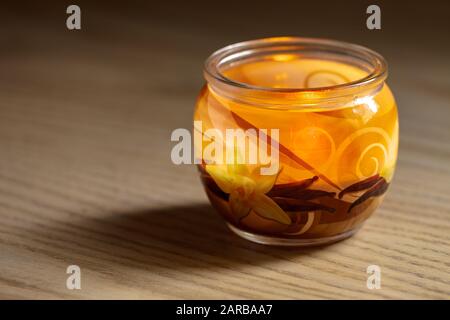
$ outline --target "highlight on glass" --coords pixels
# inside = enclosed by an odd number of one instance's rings
[[[235,161],[218,162],[214,152],[207,150],[208,144],[203,144],[197,152],[200,156],[199,173],[209,200],[234,232],[249,240],[263,244],[304,246],[331,243],[350,236],[355,233],[380,204],[391,182],[396,164],[398,143],[398,120],[396,102],[386,82],[387,64],[383,57],[368,48],[338,41],[295,37],[279,37],[243,42],[228,46],[213,53],[206,61],[204,72],[206,82],[197,101],[193,120],[202,124],[202,136],[209,128],[220,132],[214,137],[202,137],[212,143],[220,141],[223,154],[233,154]],[[264,174],[261,169],[269,166],[259,158],[250,161],[249,149],[262,151],[259,155],[277,154],[276,170]],[[245,144],[225,138],[227,128],[245,132]],[[253,139],[256,132],[259,139]]]

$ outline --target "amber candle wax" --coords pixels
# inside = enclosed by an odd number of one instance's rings
[[[386,63],[380,55],[364,47],[328,40],[293,38],[272,38],[236,44],[217,51],[206,61],[205,74],[207,82],[197,101],[194,120],[202,122],[203,130],[214,129],[223,133],[228,129],[241,129],[250,134],[264,128],[270,145],[276,146],[278,154],[277,170],[271,174],[261,174],[262,164],[239,161],[218,163],[205,149],[209,144],[204,142],[199,152],[203,160],[199,167],[200,175],[209,199],[214,207],[225,219],[233,231],[250,240],[266,244],[289,245],[311,245],[329,243],[349,236],[354,233],[379,205],[391,181],[396,163],[398,142],[398,127],[397,110],[393,95],[385,82],[387,75]],[[252,140],[249,135],[246,146],[235,144],[231,147],[235,156],[247,158]],[[271,129],[279,129],[275,143],[270,143]],[[223,151],[229,150],[227,139],[223,138]],[[211,141],[211,137],[204,137],[206,141]],[[256,143],[256,149],[263,146]]]

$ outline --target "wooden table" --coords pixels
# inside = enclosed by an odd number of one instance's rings
[[[68,31],[65,27],[65,7],[56,4],[45,9],[36,6],[32,12],[18,8],[2,9],[0,34],[2,38],[0,71],[0,298],[96,298],[100,299],[247,298],[283,299],[344,298],[359,299],[450,298],[450,103],[449,48],[435,31],[434,38],[422,37],[420,47],[413,38],[427,32],[420,28],[411,35],[407,26],[392,27],[396,18],[386,12],[385,29],[377,34],[364,30],[364,8],[358,7],[347,14],[360,16],[360,21],[346,20],[343,28],[335,28],[343,17],[332,18],[326,26],[316,21],[290,20],[273,23],[270,28],[245,28],[246,24],[270,17],[268,7],[245,20],[245,9],[232,25],[224,27],[225,14],[213,18],[197,7],[188,20],[180,7],[170,16],[170,7],[126,9],[81,5],[84,19],[82,31]],[[347,240],[324,248],[292,249],[260,246],[243,240],[231,233],[210,206],[200,184],[194,166],[174,166],[170,160],[170,133],[177,127],[190,128],[193,105],[202,82],[202,62],[211,51],[232,42],[276,34],[305,34],[300,30],[309,24],[316,32],[305,35],[329,37],[363,43],[383,53],[391,64],[390,84],[398,100],[401,126],[399,161],[395,179],[384,203],[359,233]],[[368,290],[366,267],[380,265],[382,273],[381,290]],[[81,290],[67,290],[68,265],[78,265],[81,269]]]

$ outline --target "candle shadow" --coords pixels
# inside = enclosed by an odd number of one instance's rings
[[[154,209],[112,213],[106,217],[100,218],[88,217],[84,215],[69,225],[70,229],[77,230],[77,232],[64,232],[57,237],[71,254],[96,263],[105,263],[110,266],[119,265],[147,270],[151,272],[153,267],[166,267],[173,270],[206,269],[232,269],[239,267],[260,265],[278,260],[288,261],[295,258],[292,262],[298,263],[300,256],[309,255],[322,248],[295,248],[266,246],[253,243],[239,237],[229,230],[222,219],[208,203],[168,207]],[[53,233],[52,226],[47,226],[46,233]]]

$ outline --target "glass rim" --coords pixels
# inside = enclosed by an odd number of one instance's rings
[[[234,89],[246,89],[260,92],[285,93],[311,93],[327,91],[332,92],[347,91],[348,89],[363,88],[381,83],[387,78],[388,68],[386,60],[378,53],[364,46],[342,41],[318,38],[294,37],[272,37],[240,42],[229,45],[218,50],[211,54],[204,63],[204,74],[207,81],[210,82],[215,81],[226,86],[230,86]],[[297,51],[300,52],[306,48],[311,47],[316,47],[317,52],[322,52],[331,51],[344,57],[365,59],[371,66],[372,70],[368,72],[367,76],[356,80],[334,85],[308,88],[302,87],[284,87],[280,88],[259,86],[249,84],[231,79],[223,75],[220,69],[221,65],[234,59],[244,56],[251,56],[256,54],[260,51],[273,49],[282,46],[285,48],[297,46]]]

